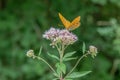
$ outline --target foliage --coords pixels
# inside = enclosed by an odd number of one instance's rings
[[[57,13],[60,12],[63,14],[70,20],[79,15],[81,16],[81,27],[73,32],[79,36],[79,41],[75,44],[70,47],[68,51],[72,50],[77,51],[77,55],[82,55],[82,50],[81,52],[79,46],[81,46],[83,41],[85,41],[87,45],[92,43],[92,44],[96,45],[99,49],[99,56],[91,63],[92,60],[89,60],[85,59],[82,63],[82,64],[77,67],[77,70],[84,70],[89,69],[93,69],[92,74],[82,78],[81,80],[119,80],[120,74],[120,59],[119,61],[120,53],[120,26],[120,0],[55,0],[4,0],[0,0],[0,79],[3,80],[48,80],[52,77],[50,72],[49,71],[48,67],[46,67],[43,63],[39,63],[35,62],[30,59],[26,58],[25,54],[27,50],[28,49],[32,48],[36,49],[35,52],[38,52],[40,44],[41,45],[43,45],[43,52],[45,53],[52,48],[48,47],[48,42],[42,39],[42,33],[51,26],[58,25],[59,27],[59,21]],[[57,60],[52,60],[45,54],[43,54],[51,63],[56,61]],[[71,65],[74,65],[74,62],[70,64],[67,64],[70,66],[67,68],[71,68]],[[57,51],[53,50],[49,53],[57,53],[55,52]],[[115,65],[116,60],[117,60],[119,64]],[[44,74],[47,77],[43,77]],[[64,28],[62,27],[60,26],[60,28]]]
[[[65,71],[68,69],[65,63],[67,61],[69,61],[75,59],[73,56],[76,52],[76,51],[71,52],[67,53],[65,53],[66,48],[74,43],[78,40],[77,36],[70,31],[68,30],[70,29],[66,29],[66,25],[65,28],[61,30],[62,29],[56,29],[52,27],[53,28],[51,28],[43,34],[43,38],[48,39],[46,40],[50,40],[51,44],[50,42],[50,45],[52,48],[57,50],[59,55],[58,56],[54,55],[53,55],[49,53],[48,54],[51,58],[52,59],[57,59],[57,62],[52,65],[45,59],[39,54],[43,53],[40,51],[42,51],[42,47],[41,47],[38,55],[39,56],[35,55],[34,50],[31,50],[31,48],[28,52],[27,50],[26,56],[30,58],[36,59],[42,61],[50,68],[53,73],[53,76],[54,74],[55,78],[51,80],[74,80],[72,79],[82,77],[90,73],[92,71],[77,72],[73,72],[76,68],[81,60],[89,55],[90,55],[94,58],[97,54],[98,52],[96,47],[94,46],[90,46],[88,51],[87,49],[86,51],[85,47],[85,43],[84,42],[82,50],[84,50],[84,52],[82,56],[77,59],[79,60],[77,60],[75,65],[70,69],[72,70]],[[68,26],[71,27],[73,27],[74,30],[74,27],[76,27],[76,25],[72,24],[75,26]],[[63,18],[65,22],[68,21],[64,18]],[[64,25],[64,22],[63,23]],[[77,26],[78,27],[78,24]]]

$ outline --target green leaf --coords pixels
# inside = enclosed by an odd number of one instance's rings
[[[75,72],[71,73],[68,77],[67,75],[67,78],[77,78],[82,77],[90,73],[92,71],[84,71],[80,72]]]
[[[64,59],[70,57],[75,53],[77,52],[75,51],[67,53],[66,53],[63,58]]]
[[[58,75],[59,74],[63,72],[65,75],[66,71],[66,65],[63,63],[58,63],[56,64],[57,70]]]
[[[64,74],[66,73],[66,65],[62,63],[59,65],[61,65],[61,69]]]
[[[56,56],[49,53],[48,54],[49,56],[58,60],[60,59]]]
[[[62,72],[60,68],[60,64],[59,63],[56,63],[55,67],[56,65],[58,76],[59,74],[59,77]]]
[[[38,56],[40,56],[41,52],[42,52],[42,48],[41,46],[39,52]]]
[[[60,76],[56,73],[54,73],[52,74],[56,77],[58,77]]]
[[[86,50],[86,46],[84,42],[83,41],[82,52],[84,54]]]
[[[68,61],[73,60],[78,58],[76,57],[72,57],[70,58],[66,58],[62,60],[64,61]]]

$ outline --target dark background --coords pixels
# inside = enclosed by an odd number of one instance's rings
[[[120,0],[0,0],[0,80],[52,80],[51,72],[49,68],[42,62],[26,57],[26,52],[30,49],[34,49],[36,54],[38,54],[38,53],[40,46],[43,46],[42,56],[53,66],[56,61],[51,59],[47,54],[48,51],[52,53],[53,54],[57,54],[56,50],[50,47],[49,44],[50,42],[42,38],[42,34],[51,27],[61,28],[61,29],[65,27],[60,26],[58,25],[62,25],[61,21],[60,21],[58,16],[58,12],[61,12],[67,19],[71,21],[72,20],[76,17],[80,15],[81,17],[81,26],[77,29],[72,32],[77,35],[79,39],[75,44],[71,45],[68,49],[68,51],[75,51],[76,49],[77,53],[73,56],[81,56],[82,54],[81,50],[83,41],[85,42],[87,47],[89,47],[89,45],[95,45],[98,49],[99,53],[97,57],[93,60],[90,56],[81,61],[81,64],[78,66],[76,70],[81,71],[88,70],[92,70],[92,73],[77,80],[120,80]],[[70,66],[68,66],[68,70],[74,65],[74,61],[71,61],[71,63],[66,63]]]

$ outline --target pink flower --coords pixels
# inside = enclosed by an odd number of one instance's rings
[[[68,45],[72,44],[78,40],[77,36],[65,29],[61,30],[60,29],[50,28],[50,30],[46,31],[44,35],[43,33],[43,37],[49,40],[51,40],[53,45],[57,43],[62,43],[60,44]]]
[[[72,44],[78,40],[77,36],[71,33],[67,30],[64,29],[60,31],[59,36],[59,37],[64,45],[67,45]]]
[[[51,28],[49,30],[44,33],[46,34],[43,34],[43,38],[45,38],[49,40],[54,40],[59,34],[60,30],[59,29]]]

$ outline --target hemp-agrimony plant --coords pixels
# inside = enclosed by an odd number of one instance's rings
[[[54,47],[53,48],[53,49],[57,49],[59,56],[55,56],[54,54],[49,54],[48,52],[48,55],[52,57],[52,58],[57,60],[58,61],[55,65],[54,67],[55,67],[54,69],[53,66],[50,65],[46,60],[41,57],[42,49],[43,48],[40,48],[39,55],[35,55],[33,50],[29,50],[27,53],[27,56],[33,58],[33,59],[37,59],[41,61],[42,61],[47,64],[52,71],[54,76],[56,77],[52,80],[72,80],[76,78],[79,78],[86,75],[90,73],[92,71],[90,71],[74,72],[75,69],[81,60],[89,55],[90,55],[94,58],[96,56],[97,52],[97,48],[93,46],[90,46],[88,51],[87,49],[86,51],[86,47],[84,42],[83,44],[83,48],[82,49],[83,55],[79,57],[72,69],[67,72],[66,69],[67,71],[67,67],[65,63],[65,62],[69,62],[70,60],[74,60],[77,58],[75,57],[71,57],[77,52],[75,51],[70,52],[66,53],[65,54],[65,50],[67,49],[67,47],[75,43],[78,39],[78,37],[74,34],[68,30],[66,29],[61,29],[63,30],[52,28],[51,28],[43,34],[43,38],[44,38],[51,41],[50,46]]]

